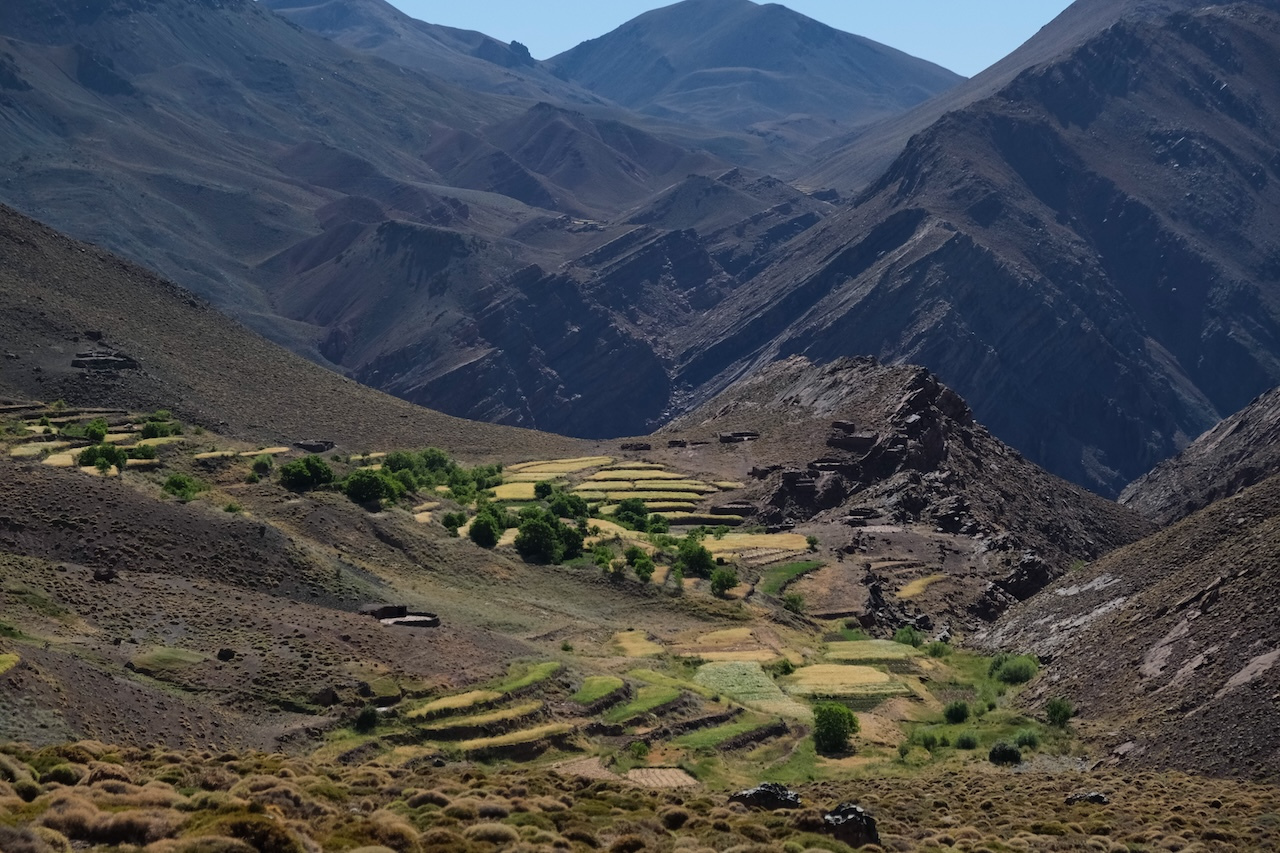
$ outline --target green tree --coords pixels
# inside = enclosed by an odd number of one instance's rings
[[[253,459],[252,466],[252,470],[260,476],[264,476],[270,473],[273,466],[273,459],[271,455],[267,454],[260,454]]]
[[[638,546],[633,544],[627,547],[624,553],[624,557],[628,565],[634,567],[641,558],[646,556],[646,552]]]
[[[924,636],[918,629],[911,625],[907,625],[897,629],[893,637],[893,641],[899,643],[919,648],[923,644]]]
[[[655,571],[655,565],[653,560],[646,554],[642,554],[632,565],[638,579],[643,583],[649,583]]]
[[[84,434],[86,438],[95,443],[101,443],[109,432],[109,427],[105,419],[101,418],[95,418],[86,424]]]
[[[547,500],[555,490],[554,484],[548,480],[535,483],[534,490],[535,497],[539,500]]]
[[[552,564],[559,563],[564,557],[564,545],[555,527],[544,516],[525,519],[521,524],[514,544],[516,549],[526,561],[538,563]]]
[[[815,746],[818,752],[825,755],[838,754],[848,750],[850,738],[860,730],[857,718],[847,706],[839,703],[830,702],[817,705],[814,709],[814,727],[813,734]]]
[[[957,700],[948,704],[944,710],[944,717],[946,721],[951,724],[960,724],[965,722],[969,717],[970,711],[968,703],[962,700]]]
[[[280,482],[287,489],[300,492],[308,491],[333,482],[336,476],[326,461],[317,455],[309,455],[282,466],[280,470]]]
[[[469,538],[476,544],[483,548],[490,549],[496,546],[501,536],[501,528],[492,514],[478,514],[473,520],[469,529]]]
[[[378,472],[370,469],[359,469],[349,474],[343,484],[343,491],[352,501],[362,504],[374,504],[385,498],[393,497],[393,489],[388,480]]]
[[[613,520],[622,526],[642,532],[650,531],[647,506],[642,499],[634,498],[629,498],[621,501],[614,513]]]
[[[739,577],[735,569],[728,567],[718,567],[712,571],[710,581],[711,590],[715,596],[722,597],[739,584]]]
[[[704,578],[710,578],[716,566],[715,561],[710,552],[695,539],[687,537],[680,542],[677,550],[676,565],[688,576]]]

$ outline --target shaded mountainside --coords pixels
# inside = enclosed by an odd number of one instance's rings
[[[436,445],[482,458],[540,449],[550,453],[571,454],[583,445],[570,439],[456,419],[406,403],[336,375],[269,342],[152,273],[88,245],[71,240],[8,209],[0,208],[0,340],[5,354],[0,364],[0,385],[24,397],[135,410],[171,409],[204,426],[264,440],[330,439],[355,452],[381,442],[401,446]],[[79,352],[116,352],[128,361],[118,369],[94,369],[72,366]]]
[[[1120,502],[1161,524],[1169,524],[1280,472],[1280,389],[1273,389],[1257,398],[1248,406],[1215,426],[1178,454],[1131,484],[1121,493]]]
[[[823,361],[857,351],[928,366],[966,398],[993,432],[1053,472],[1110,496],[1280,378],[1275,225],[1280,219],[1280,168],[1269,131],[1280,118],[1280,14],[1257,6],[1229,6],[1147,23],[1121,23],[1061,60],[1024,73],[995,96],[948,115],[916,139],[852,210],[826,219],[773,255],[767,268],[724,301],[696,330],[673,331],[677,385],[705,391],[760,364],[795,353]]]
[[[1280,747],[1280,638],[1276,634],[1280,522],[1280,478],[1273,477],[1235,496],[1222,500],[1160,532],[1069,574],[1036,598],[1011,610],[984,639],[993,646],[1031,650],[1054,660],[1050,676],[1038,685],[1039,698],[1063,695],[1078,705],[1081,725],[1123,765],[1193,767],[1224,775],[1274,779]]]
[[[871,524],[922,525],[929,531],[954,537],[951,544],[965,551],[963,564],[945,570],[960,574],[962,587],[946,602],[955,625],[992,618],[1014,602],[1032,597],[1076,561],[1095,558],[1151,532],[1153,526],[1133,512],[1046,473],[978,425],[965,401],[926,370],[908,366],[883,366],[870,359],[844,359],[822,366],[796,356],[764,368],[733,386],[696,411],[671,423],[660,435],[693,440],[710,435],[760,434],[744,446],[754,464],[749,492],[760,507],[758,518],[766,524],[822,523],[856,536],[866,519],[884,519]]]
[[[1077,0],[1016,50],[980,73],[898,116],[891,117],[819,144],[812,151],[815,164],[796,179],[804,186],[835,187],[842,191],[860,191],[880,176],[901,152],[913,136],[924,131],[948,113],[963,109],[994,94],[1032,67],[1053,61],[1073,51],[1121,20],[1153,20],[1169,14],[1194,10],[1204,6],[1196,0]]]
[[[841,131],[908,109],[964,79],[942,68],[871,41],[833,29],[776,4],[758,5],[748,0],[687,0],[644,14],[607,35],[588,41],[547,61],[554,73],[638,112],[736,131],[750,129],[795,147],[832,137]]]
[[[604,99],[554,75],[531,57],[527,49],[517,43],[505,44],[482,33],[436,25],[411,18],[384,0],[262,0],[263,4],[279,14],[350,49],[372,53],[396,64],[418,69],[473,90],[537,100],[552,98],[563,104],[608,103]]]

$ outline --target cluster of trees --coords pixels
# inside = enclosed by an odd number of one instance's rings
[[[622,526],[639,532],[656,533],[662,534],[669,532],[669,522],[665,517],[655,514],[650,514],[646,505],[643,500],[636,498],[630,498],[621,501],[612,517],[613,521]]]
[[[486,490],[494,488],[502,483],[502,465],[485,465],[468,468],[461,466],[446,453],[438,448],[428,448],[419,452],[398,451],[388,454],[383,461],[382,472],[400,482],[408,493],[447,485],[451,497],[460,502],[469,502]]]

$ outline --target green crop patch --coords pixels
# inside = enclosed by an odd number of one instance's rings
[[[427,737],[432,737],[434,733],[450,730],[466,728],[478,728],[500,724],[522,719],[538,713],[543,709],[544,703],[540,701],[534,701],[510,707],[465,717],[452,717],[436,721],[420,727],[420,731]]]
[[[527,688],[547,680],[561,670],[561,663],[554,661],[550,661],[529,666],[517,664],[512,667],[507,679],[493,689],[502,694],[507,694]]]
[[[714,691],[728,696],[743,706],[765,713],[805,720],[812,719],[812,713],[808,707],[787,696],[757,662],[729,661],[708,663],[700,667],[694,679],[696,683]]]
[[[760,591],[767,595],[776,597],[781,594],[787,585],[799,578],[823,565],[820,561],[803,561],[770,568],[763,573],[759,586]]]
[[[683,693],[679,688],[665,685],[647,685],[638,689],[632,701],[614,708],[605,714],[604,718],[607,722],[622,723],[677,700]]]
[[[427,703],[409,711],[405,716],[410,719],[428,719],[445,716],[481,705],[495,702],[501,699],[503,694],[495,691],[487,690],[475,690],[469,692],[442,697]]]
[[[691,749],[712,749],[733,738],[764,728],[773,723],[773,718],[752,714],[746,714],[740,719],[724,725],[694,731],[681,736],[673,741],[674,745]]]
[[[200,653],[175,647],[153,646],[135,656],[131,662],[135,670],[141,673],[151,675],[159,675],[176,672],[204,661],[206,657]]]
[[[578,704],[587,705],[602,699],[619,690],[624,686],[623,680],[616,676],[592,676],[585,679],[582,685],[571,699]]]

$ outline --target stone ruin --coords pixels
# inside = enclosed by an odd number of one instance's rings
[[[360,607],[360,613],[378,620],[381,624],[391,627],[426,628],[433,628],[441,626],[438,615],[426,612],[412,611],[405,605],[373,604],[368,604]]]

